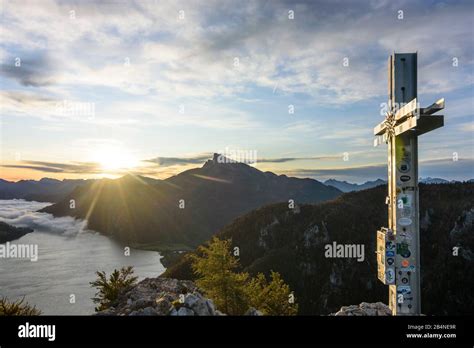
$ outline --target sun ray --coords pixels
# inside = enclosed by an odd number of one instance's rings
[[[193,174],[195,176],[202,179],[213,181],[224,183],[231,183],[233,182],[228,180],[212,177],[203,175]]]

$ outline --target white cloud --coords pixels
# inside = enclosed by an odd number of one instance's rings
[[[41,209],[51,204],[52,203],[43,203],[31,201],[17,200],[0,200],[0,220],[12,225],[19,227],[28,227],[37,231],[53,233],[68,236],[73,236],[84,231],[87,225],[86,221],[72,218],[73,217],[63,217],[55,218],[50,214],[37,212],[37,210]]]
[[[46,1],[38,2],[7,3],[5,7],[4,34],[4,46],[13,45],[21,47],[18,53],[47,48],[59,63],[52,79],[62,85],[115,87],[127,93],[140,95],[155,94],[168,97],[203,97],[234,96],[254,86],[273,88],[277,82],[280,90],[289,93],[304,93],[317,97],[320,103],[348,103],[386,94],[385,58],[390,51],[420,51],[420,91],[449,91],[472,83],[472,54],[468,40],[472,32],[471,18],[472,6],[468,3],[429,7],[422,3],[400,2],[394,4],[362,5],[352,6],[342,3],[325,2],[294,5],[296,18],[292,21],[287,19],[288,4],[280,2],[247,2],[236,7],[234,3],[223,1],[210,3],[150,1],[129,3],[91,2],[69,4]],[[459,56],[461,67],[453,71],[451,64],[451,56]],[[397,20],[397,7],[404,8],[405,20]],[[179,9],[185,10],[185,19],[181,21],[177,18]],[[343,57],[349,57],[350,67],[342,67]],[[234,57],[240,58],[240,68],[233,67]],[[123,64],[126,58],[130,59],[130,66],[126,69]],[[70,19],[70,11],[75,11],[75,19]]]

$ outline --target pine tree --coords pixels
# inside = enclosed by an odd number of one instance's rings
[[[279,273],[271,272],[271,280],[269,284],[264,275],[260,273],[254,278],[250,278],[248,273],[240,273],[236,272],[239,266],[238,261],[231,253],[231,240],[220,240],[215,236],[207,246],[200,246],[196,254],[190,254],[193,270],[198,277],[196,281],[198,287],[204,291],[206,295],[213,300],[219,310],[231,315],[243,315],[251,306],[257,309],[265,315],[297,315],[298,307],[288,285],[284,282]]]
[[[191,256],[193,262],[192,265],[193,270],[198,276],[196,283],[205,293],[209,297],[213,300],[217,308],[230,315],[243,315],[248,308],[245,287],[248,277],[248,273],[236,273],[235,271],[238,266],[238,260],[230,253],[231,240],[220,240],[214,237],[208,246],[202,246],[198,248],[198,253]]]
[[[279,273],[271,271],[271,280],[270,284],[262,273],[257,274],[255,278],[251,279],[246,288],[247,296],[250,300],[250,305],[258,309],[265,315],[296,315],[298,311],[298,306],[294,297],[288,285],[284,282]]]

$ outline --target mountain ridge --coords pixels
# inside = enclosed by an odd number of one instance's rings
[[[387,180],[384,180],[379,178],[379,179],[367,181],[361,184],[353,183],[348,182],[344,180],[330,179],[324,181],[324,185],[329,185],[337,188],[343,192],[347,192],[358,191],[371,188],[378,186],[387,184]],[[444,184],[461,182],[465,181],[452,180],[447,180],[443,178],[421,177],[419,179],[419,183],[430,184]],[[474,179],[471,179],[464,182],[472,182],[473,183]]]
[[[284,204],[275,204],[263,207],[238,218],[221,230],[216,236],[223,239],[232,239],[232,247],[238,247],[240,252],[239,259],[243,271],[255,276],[259,271],[268,275],[271,271],[279,272],[294,291],[300,305],[300,314],[311,315],[335,312],[344,304],[367,302],[387,302],[388,290],[377,278],[377,264],[375,250],[377,229],[387,224],[387,209],[384,203],[387,188],[383,185],[362,191],[346,193],[333,200],[314,205],[302,205],[293,210]],[[474,265],[474,184],[466,182],[441,185],[431,184],[420,184],[420,218],[422,285],[422,298],[430,299],[422,302],[422,312],[428,315],[469,314],[474,310],[474,295],[467,290],[474,281],[474,274],[470,271]],[[324,245],[334,243],[342,244],[356,244],[365,246],[365,261],[359,262],[354,258],[326,258]],[[164,272],[163,277],[191,280],[195,278],[187,258],[181,257]],[[459,254],[453,254],[453,247],[459,247]],[[443,307],[438,306],[443,301]]]
[[[200,168],[190,169],[164,180],[151,179],[130,175],[114,180],[110,179],[91,182],[77,187],[61,201],[40,211],[62,216],[68,215],[86,219],[90,228],[116,238],[124,243],[151,245],[156,242],[160,248],[194,247],[207,239],[225,225],[237,217],[252,210],[268,204],[293,200],[297,203],[316,203],[338,197],[342,192],[313,179],[292,178],[264,172],[243,163],[231,162],[220,163],[215,156]]]

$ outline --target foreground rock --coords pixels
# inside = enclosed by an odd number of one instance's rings
[[[381,302],[373,303],[369,303],[363,302],[358,305],[342,306],[338,312],[330,314],[332,316],[391,316],[391,311],[389,307]]]
[[[27,228],[18,228],[10,225],[4,222],[0,222],[0,244],[4,243],[18,239],[24,235],[33,232],[33,229]]]
[[[97,315],[162,316],[170,315],[175,316],[207,316],[224,315],[216,309],[212,300],[204,297],[198,290],[195,284],[191,281],[166,278],[146,278],[128,291],[121,295],[116,306],[106,310],[97,313]]]

